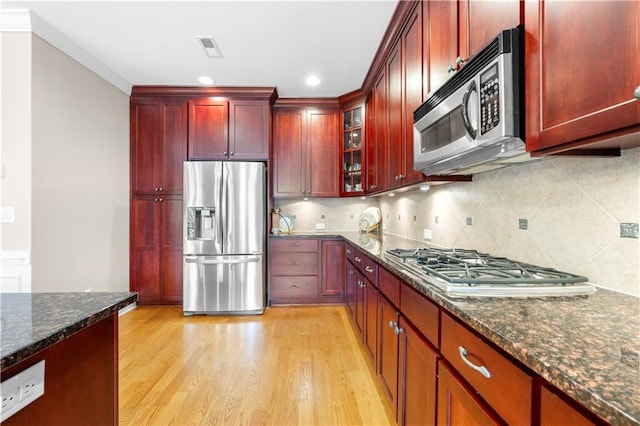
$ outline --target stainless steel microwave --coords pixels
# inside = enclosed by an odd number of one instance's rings
[[[427,174],[450,174],[482,164],[524,153],[524,47],[522,27],[503,31],[440,87],[429,95],[427,99],[414,113],[414,169]]]

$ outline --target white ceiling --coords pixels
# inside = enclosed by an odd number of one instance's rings
[[[397,0],[323,1],[58,1],[26,1],[2,0],[1,9],[30,9],[33,31],[73,57],[89,56],[85,64],[126,91],[133,85],[169,85],[198,86],[198,76],[209,75],[217,86],[276,86],[280,97],[336,97],[361,87],[396,5]],[[196,36],[213,36],[224,58],[214,59],[207,57]],[[323,81],[319,87],[307,87],[304,81],[309,74],[315,74]]]

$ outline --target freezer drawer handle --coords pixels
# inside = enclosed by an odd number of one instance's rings
[[[459,346],[459,352],[460,356],[463,361],[463,362],[486,378],[491,378],[491,374],[488,369],[484,366],[477,366],[467,359],[467,355],[468,353],[466,349],[462,346]]]
[[[260,256],[255,256],[257,257],[253,257],[238,259],[226,259],[222,260],[207,258],[203,259],[199,257],[185,257],[185,263],[210,264],[236,264],[256,262],[260,260]]]

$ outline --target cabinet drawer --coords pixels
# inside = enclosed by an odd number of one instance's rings
[[[318,240],[314,239],[285,238],[284,238],[280,238],[276,239],[269,239],[269,248],[270,252],[292,251],[295,252],[318,252]]]
[[[378,264],[373,260],[368,257],[363,257],[363,269],[362,271],[364,275],[374,286],[378,287]]]
[[[400,280],[392,274],[383,268],[379,268],[378,286],[380,290],[396,307],[400,307]]]
[[[355,251],[354,247],[348,244],[346,244],[345,247],[345,255],[347,259],[354,263]]]
[[[354,252],[352,261],[354,265],[359,271],[364,273],[364,260],[366,257],[361,251],[357,249],[353,249]]]
[[[439,308],[420,294],[406,283],[402,283],[400,293],[400,310],[417,329],[429,340],[431,344],[437,348],[439,347]]]
[[[318,296],[318,280],[317,276],[301,276],[297,277],[279,276],[271,277],[269,290],[270,292],[269,299],[278,299],[302,297],[314,297]]]
[[[442,314],[441,342],[441,352],[447,360],[470,384],[506,422],[513,425],[524,424],[531,424],[531,409],[533,378],[462,325],[445,313]],[[460,348],[466,349],[466,360],[476,366],[483,366],[491,377],[486,377],[465,363]]]
[[[269,259],[270,275],[318,275],[318,254],[314,252],[313,253],[301,252],[279,252],[271,255]]]

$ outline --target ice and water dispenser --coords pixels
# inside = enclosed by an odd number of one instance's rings
[[[189,207],[187,210],[187,239],[189,240],[216,239],[215,228],[215,224],[216,220],[214,207]]]

